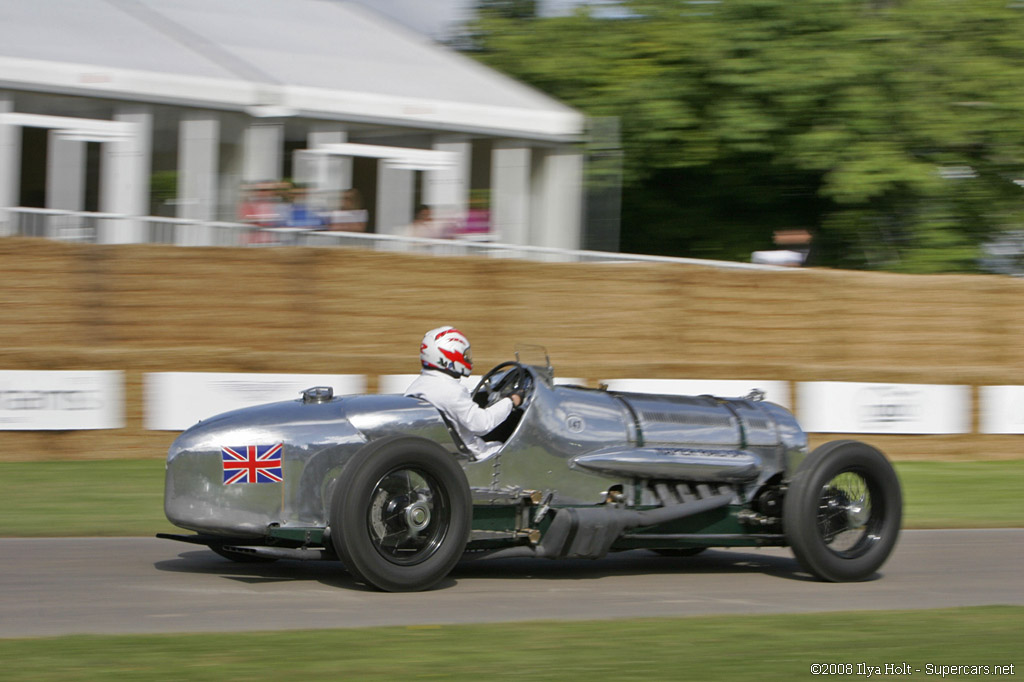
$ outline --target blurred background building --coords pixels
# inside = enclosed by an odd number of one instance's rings
[[[419,205],[431,207],[434,217],[478,238],[517,244],[574,249],[588,244],[583,226],[583,114],[436,43],[429,34],[405,27],[355,2],[298,0],[36,0],[0,7],[0,234],[13,234],[25,208],[235,222],[253,192],[281,193],[285,180],[302,191],[302,199],[326,216],[340,208],[344,191],[354,189],[370,232],[406,235]],[[148,241],[147,220],[100,221],[94,239],[108,243]],[[485,223],[468,225],[471,208],[483,210]],[[465,8],[452,4],[453,22]]]

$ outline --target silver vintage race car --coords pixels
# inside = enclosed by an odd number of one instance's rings
[[[170,447],[166,468],[165,511],[169,521],[195,534],[159,536],[203,545],[236,562],[318,558],[339,561],[359,581],[387,591],[423,590],[441,581],[464,555],[596,559],[615,551],[641,548],[686,556],[710,547],[789,546],[805,570],[825,581],[858,581],[872,576],[888,557],[899,534],[902,504],[899,482],[886,456],[867,444],[847,440],[828,443],[808,454],[807,437],[790,412],[753,394],[745,398],[691,397],[622,392],[556,384],[549,362],[502,362],[484,376],[472,395],[483,406],[515,392],[525,396],[522,406],[484,439],[504,443],[497,456],[474,462],[451,426],[430,403],[397,395],[334,396],[331,387],[308,388],[299,399],[236,410],[204,420],[181,434]]]

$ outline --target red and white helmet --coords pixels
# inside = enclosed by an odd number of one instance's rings
[[[459,331],[451,326],[443,326],[426,333],[421,344],[420,356],[422,367],[442,370],[454,376],[469,376],[472,370],[471,348],[468,339]]]

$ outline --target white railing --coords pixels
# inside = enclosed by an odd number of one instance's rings
[[[0,236],[19,236],[38,237],[71,242],[100,243],[148,243],[184,246],[254,247],[279,246],[346,247],[380,251],[417,253],[436,256],[476,256],[550,262],[576,262],[615,263],[654,262],[698,265],[722,268],[782,271],[795,271],[799,269],[748,263],[595,251],[573,250],[482,241],[475,239],[432,239],[390,235],[280,227],[266,228],[246,224],[148,216],[140,217],[115,214],[18,207],[0,210]]]

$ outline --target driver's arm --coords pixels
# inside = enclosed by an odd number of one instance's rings
[[[487,408],[481,408],[465,393],[452,407],[458,421],[474,434],[481,435],[488,433],[507,419],[516,403],[514,398],[503,398]]]

